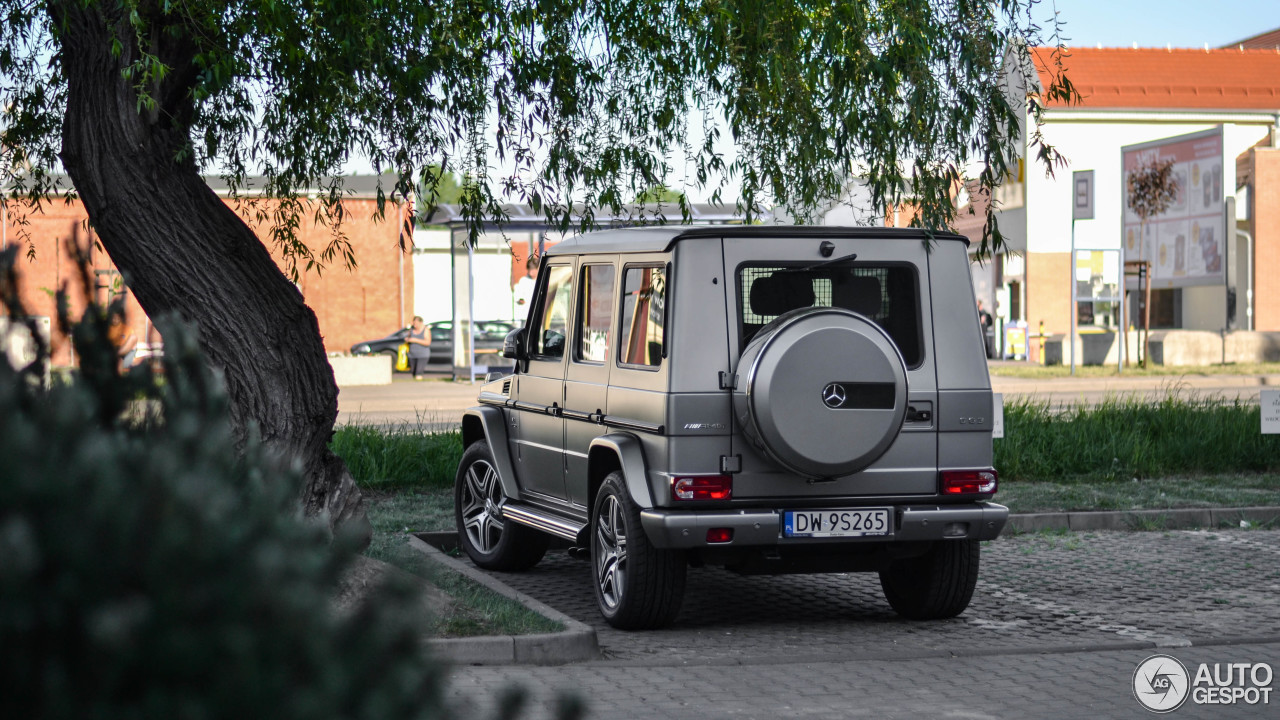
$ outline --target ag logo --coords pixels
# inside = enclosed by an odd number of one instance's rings
[[[845,388],[839,383],[832,383],[827,384],[822,393],[822,400],[826,406],[833,409],[842,407],[847,399],[847,394]]]
[[[1141,662],[1135,670],[1132,682],[1134,696],[1144,708],[1156,713],[1167,713],[1176,710],[1186,701],[1190,691],[1189,675],[1184,665],[1177,659],[1168,655],[1154,655]]]

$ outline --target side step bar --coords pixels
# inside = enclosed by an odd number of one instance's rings
[[[570,541],[575,542],[585,525],[568,521],[540,510],[510,502],[506,502],[502,507],[502,513],[504,517],[520,524],[525,525]]]

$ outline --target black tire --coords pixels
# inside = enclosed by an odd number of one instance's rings
[[[550,537],[541,532],[505,519],[500,512],[505,498],[492,455],[486,441],[481,440],[471,444],[463,454],[455,481],[455,520],[461,547],[477,566],[487,569],[505,571],[518,571],[530,569],[540,561],[548,549]]]
[[[599,609],[606,620],[613,627],[626,630],[654,629],[667,626],[675,620],[681,606],[685,587],[687,563],[683,551],[659,550],[652,546],[641,525],[639,509],[629,496],[622,473],[615,472],[607,476],[597,494],[591,513],[591,553],[593,572],[593,585]]]
[[[951,540],[936,542],[928,552],[918,557],[895,561],[879,573],[884,596],[896,612],[905,618],[917,620],[928,620],[952,618],[964,612],[971,600],[978,576],[980,561],[980,543],[976,540]]]

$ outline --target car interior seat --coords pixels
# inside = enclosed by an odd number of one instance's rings
[[[803,273],[775,272],[773,274],[755,279],[750,288],[750,308],[752,313],[769,321],[789,311],[814,306],[815,296],[812,277]],[[765,324],[744,323],[743,332],[743,344],[748,343]]]
[[[832,306],[850,310],[873,320],[879,320],[883,310],[883,298],[880,280],[874,276],[843,276],[832,283]]]

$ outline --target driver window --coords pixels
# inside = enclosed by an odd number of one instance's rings
[[[544,298],[538,319],[534,326],[538,331],[533,339],[533,354],[544,358],[557,359],[563,357],[568,329],[569,315],[573,297],[573,271],[570,265],[558,265],[547,268],[548,279]]]

